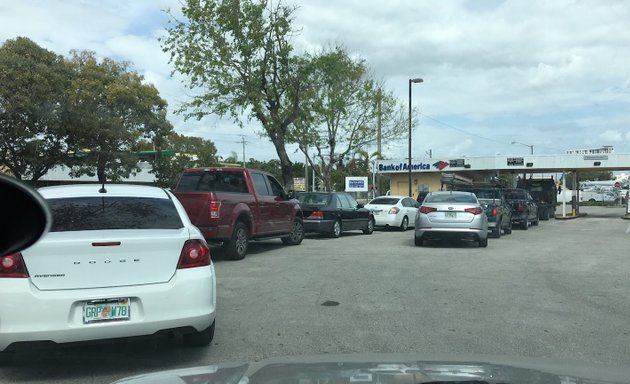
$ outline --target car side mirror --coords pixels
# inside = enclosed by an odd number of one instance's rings
[[[0,256],[11,254],[22,250],[29,247],[47,233],[50,228],[52,222],[50,210],[47,204],[40,194],[33,189],[14,179],[0,174],[0,216],[6,221],[11,223],[11,225],[6,226],[0,238]]]
[[[357,204],[357,208],[361,209],[359,208],[364,208],[364,205],[360,203]]]
[[[288,200],[290,200],[295,198],[295,194],[294,190],[287,190],[289,191],[285,194],[285,198]]]

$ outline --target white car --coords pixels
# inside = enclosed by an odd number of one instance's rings
[[[35,342],[64,343],[151,335],[163,331],[178,331],[187,344],[202,346],[210,344],[214,336],[216,305],[216,288],[215,273],[207,244],[198,229],[192,225],[184,209],[172,193],[157,187],[125,185],[99,185],[90,184],[47,187],[38,189],[51,208],[53,220],[50,232],[34,245],[19,253],[0,257],[0,291],[3,297],[0,301],[0,351]]]
[[[403,231],[407,230],[410,225],[414,226],[419,204],[413,199],[406,196],[382,196],[374,199],[368,203],[365,207],[373,212],[375,222],[375,226],[386,227],[395,227],[399,228]]]

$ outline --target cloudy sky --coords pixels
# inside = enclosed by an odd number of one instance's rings
[[[294,39],[296,50],[312,52],[341,43],[353,54],[366,59],[375,77],[407,103],[409,78],[422,77],[425,83],[413,85],[413,103],[420,111],[420,124],[413,136],[414,158],[422,158],[430,149],[436,158],[529,153],[531,144],[537,154],[561,153],[568,149],[613,145],[617,153],[630,153],[630,6],[630,2],[601,0],[445,1],[413,0],[284,0],[298,6],[294,24],[300,32]],[[165,33],[168,17],[162,10],[169,8],[176,12],[180,6],[179,0],[29,0],[11,1],[0,1],[0,42],[19,36],[27,36],[47,49],[66,55],[72,49],[96,51],[98,56],[131,61],[147,81],[154,83],[173,111],[188,98],[180,78],[172,75],[167,55],[162,52],[157,38]],[[247,142],[245,156],[264,160],[277,157],[273,147],[257,135],[261,127],[254,121],[243,131],[229,121],[212,116],[200,121],[184,121],[182,117],[171,114],[169,118],[179,133],[204,137],[215,141],[220,155],[229,156],[233,150],[241,156],[241,134]],[[404,158],[406,154],[406,136],[388,144],[385,153],[392,158]],[[291,151],[292,160],[301,161],[303,156]]]

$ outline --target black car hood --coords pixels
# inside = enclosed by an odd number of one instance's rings
[[[495,357],[460,357],[428,356],[413,354],[360,354],[358,355],[329,355],[274,358],[251,363],[231,363],[165,371],[136,376],[116,381],[116,383],[133,384],[155,383],[218,384],[373,384],[405,384],[463,382],[481,384],[489,383],[532,384],[544,383],[563,384],[598,383],[630,383],[630,368],[617,368],[556,360]]]

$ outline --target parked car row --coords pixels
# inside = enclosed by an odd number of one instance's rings
[[[149,335],[161,332],[178,332],[186,343],[201,346],[210,344],[214,337],[216,310],[216,279],[208,242],[220,242],[222,250],[230,259],[244,259],[250,241],[277,238],[287,245],[300,245],[306,233],[312,232],[335,238],[345,231],[361,231],[369,236],[375,227],[394,228],[404,231],[414,225],[415,245],[421,246],[430,241],[446,239],[464,239],[478,242],[480,247],[487,247],[489,233],[511,233],[512,224],[519,223],[523,229],[539,222],[535,204],[527,191],[515,189],[429,192],[421,203],[405,196],[385,196],[376,198],[364,207],[346,192],[305,192],[293,196],[271,175],[265,172],[240,168],[192,168],[184,172],[173,191],[148,186],[92,184],[48,187],[38,189],[52,211],[52,228],[38,243],[22,251],[0,257],[0,289],[12,293],[0,302],[0,351],[31,343],[61,343]]]

